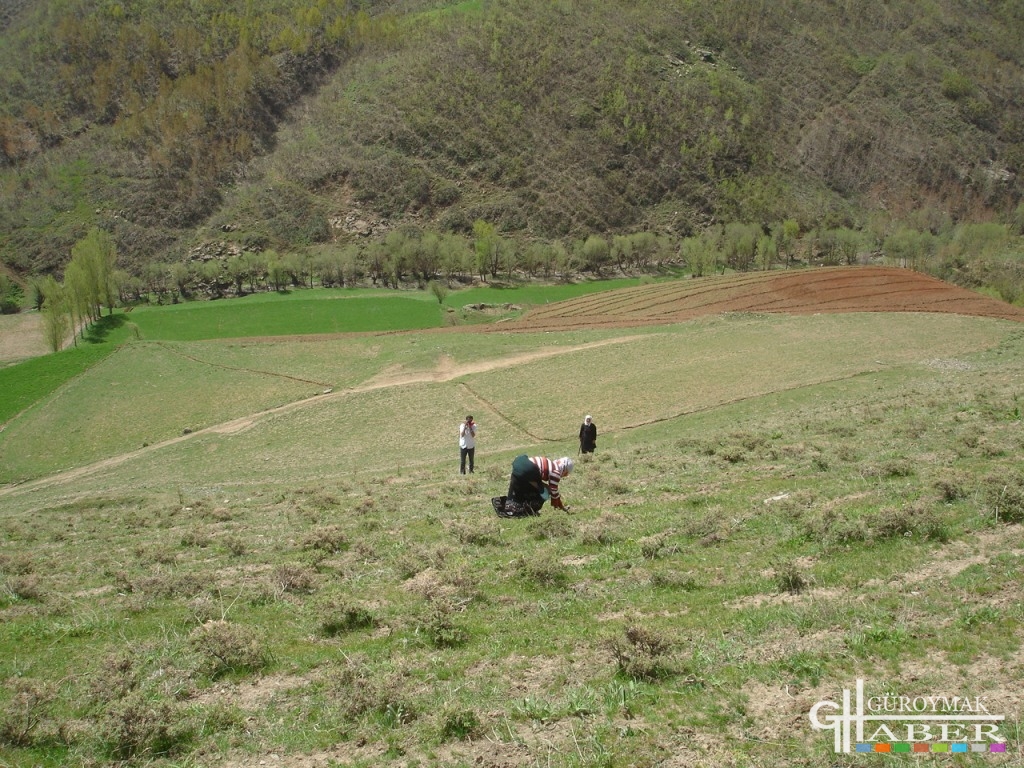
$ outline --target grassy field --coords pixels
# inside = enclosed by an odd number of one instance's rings
[[[319,766],[841,766],[909,758],[834,754],[831,734],[812,730],[808,711],[863,678],[868,694],[980,696],[1001,722],[1007,753],[958,755],[957,765],[1020,765],[1024,476],[1020,466],[1024,336],[1018,323],[940,315],[865,314],[805,317],[733,315],[661,327],[537,334],[410,333],[294,340],[131,341],[13,419],[0,436],[0,682],[0,765]],[[585,412],[600,426],[598,449],[562,485],[570,510],[515,521],[495,518],[488,499],[503,492],[515,454],[576,455],[575,433]],[[466,412],[481,422],[476,475],[459,477],[456,426]]]

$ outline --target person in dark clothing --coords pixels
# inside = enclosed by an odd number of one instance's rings
[[[593,423],[591,415],[586,415],[584,421],[579,430],[580,452],[584,454],[594,452],[596,448],[597,430],[596,425]]]
[[[492,505],[499,516],[508,517],[517,517],[537,514],[546,501],[550,498],[552,506],[558,509],[567,509],[562,500],[559,489],[560,480],[570,474],[574,466],[572,458],[551,459],[544,457],[530,457],[524,454],[514,458],[508,492],[506,496],[492,498]]]

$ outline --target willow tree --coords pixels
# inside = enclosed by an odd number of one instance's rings
[[[112,313],[118,294],[115,278],[117,255],[117,248],[110,234],[97,228],[94,228],[71,248],[71,259],[65,271],[64,287],[70,294],[70,299],[76,310],[83,310],[79,319],[99,320],[103,305],[108,306],[108,313]]]
[[[51,351],[56,352],[61,350],[72,327],[69,311],[66,290],[51,276],[47,276],[38,285],[39,292],[42,297],[42,304],[40,310],[42,314],[45,338]]]

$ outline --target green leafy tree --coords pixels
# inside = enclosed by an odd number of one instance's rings
[[[240,257],[244,264],[250,288],[250,292],[256,292],[260,284],[267,279],[268,269],[268,260],[265,252],[244,251]]]
[[[778,248],[777,243],[774,237],[770,235],[763,235],[758,240],[756,260],[758,269],[765,271],[771,270],[778,255]]]
[[[193,281],[193,274],[189,266],[181,262],[173,262],[169,268],[169,276],[172,284],[176,290],[176,294],[173,298],[173,302],[176,303],[189,297],[191,292],[190,287]]]
[[[473,223],[474,249],[476,257],[476,267],[481,278],[486,280],[486,275],[496,276],[499,268],[498,258],[497,235],[495,225],[479,219]]]
[[[448,287],[444,282],[437,280],[432,280],[428,285],[430,292],[438,299],[439,304],[443,304],[448,294]]]
[[[56,352],[61,350],[72,328],[72,319],[67,301],[67,295],[64,287],[51,276],[47,276],[39,284],[39,292],[44,297],[41,310],[43,321],[45,338],[51,351]]]
[[[276,292],[284,291],[287,287],[288,283],[288,271],[287,266],[279,253],[273,249],[263,252],[267,270],[267,278],[269,286]]]
[[[883,252],[887,261],[892,264],[913,269],[921,268],[933,252],[935,243],[929,233],[923,233],[908,227],[900,227],[884,239],[882,246]]]
[[[0,313],[5,314],[15,314],[20,312],[22,303],[24,296],[21,286],[4,274],[0,274]]]
[[[680,250],[683,259],[689,270],[691,277],[696,278],[706,276],[713,270],[711,252],[711,245],[707,237],[699,235],[683,239]]]
[[[611,246],[605,238],[598,235],[591,235],[582,243],[581,254],[585,268],[600,276],[603,268],[611,263]]]
[[[629,235],[616,235],[612,237],[611,248],[611,255],[620,270],[623,270],[633,261],[634,238]]]
[[[724,227],[723,248],[726,264],[737,271],[748,271],[754,263],[757,245],[762,232],[760,227],[754,224],[738,222],[731,222]]]
[[[474,256],[465,239],[453,233],[446,233],[440,236],[438,247],[438,256],[439,268],[445,275],[449,282],[459,276],[473,274],[473,264]]]
[[[659,249],[658,237],[652,232],[645,231],[636,233],[630,236],[630,250],[633,266],[639,269],[643,269],[647,267],[655,257]]]
[[[771,228],[771,233],[776,243],[779,255],[785,262],[787,268],[791,266],[796,250],[800,230],[798,221],[791,219],[775,223]]]

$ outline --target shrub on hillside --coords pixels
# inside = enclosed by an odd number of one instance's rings
[[[631,625],[625,628],[623,636],[610,639],[607,644],[615,660],[619,674],[637,680],[654,681],[673,676],[679,672],[679,667],[674,658],[673,645],[669,640],[657,632],[635,625]]]
[[[229,672],[254,672],[263,669],[270,661],[270,655],[254,630],[248,627],[223,620],[214,620],[206,622],[192,631],[189,637],[190,647],[199,656],[201,670],[213,679]]]
[[[368,609],[343,599],[334,599],[324,600],[317,608],[320,618],[320,632],[329,637],[362,629],[374,627],[376,621],[373,615]]]
[[[867,516],[866,522],[872,537],[881,539],[903,536],[907,537],[914,536],[943,542],[949,540],[949,533],[942,515],[929,503],[923,500],[917,501],[897,507],[885,507]]]
[[[1019,523],[1024,522],[1024,474],[1018,473],[1005,476],[1000,475],[987,477],[984,482],[985,499],[999,521],[1010,523]]]
[[[13,693],[0,710],[0,743],[15,747],[27,747],[36,743],[45,722],[50,716],[57,694],[56,688],[51,684],[28,679],[15,678],[10,684],[13,689]]]
[[[111,757],[120,760],[129,760],[144,756],[168,756],[184,750],[193,739],[197,730],[194,719],[188,716],[183,706],[169,700],[148,697],[138,692],[134,692],[125,698],[117,701],[108,707],[100,723],[99,734]]]
[[[328,554],[334,554],[348,549],[350,545],[344,531],[337,524],[318,528],[310,532],[303,541],[302,546],[304,550],[318,550]]]

